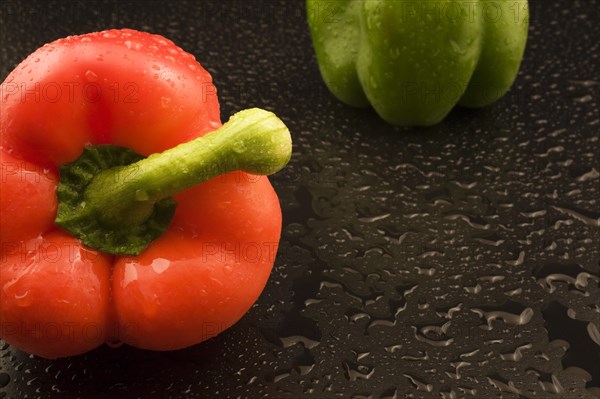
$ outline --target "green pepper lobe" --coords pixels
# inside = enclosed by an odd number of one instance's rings
[[[307,0],[308,21],[320,71],[327,86],[335,96],[348,105],[364,107],[370,104],[383,119],[395,125],[432,125],[440,122],[456,104],[470,107],[483,107],[496,101],[508,91],[517,75],[527,39],[528,19],[528,0],[504,1],[478,0],[437,0],[409,1],[387,0]]]

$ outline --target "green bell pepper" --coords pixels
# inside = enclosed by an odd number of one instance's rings
[[[439,122],[457,105],[476,108],[488,105],[496,101],[508,91],[517,75],[526,44],[529,17],[527,0],[307,0],[307,16],[320,72],[327,86],[335,96],[348,105],[359,107],[372,106],[383,119],[395,125],[432,125]]]

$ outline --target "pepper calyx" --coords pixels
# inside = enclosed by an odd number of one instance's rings
[[[230,120],[215,131],[157,154],[153,154],[146,158],[127,148],[106,145],[86,147],[78,159],[60,168],[61,180],[57,190],[59,204],[55,224],[79,238],[85,245],[113,255],[138,255],[167,229],[175,213],[176,203],[171,196],[222,174],[239,170],[258,175],[270,175],[282,169],[290,160],[292,151],[291,138],[288,128],[274,113],[257,108],[237,112]]]

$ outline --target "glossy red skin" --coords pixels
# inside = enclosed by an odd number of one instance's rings
[[[267,178],[238,172],[219,177],[177,195],[178,207],[173,221],[167,232],[136,257],[113,257],[85,247],[79,241],[56,228],[53,223],[57,205],[55,190],[59,181],[57,167],[78,157],[84,146],[107,143],[129,147],[144,155],[161,151],[214,130],[221,125],[216,90],[209,75],[192,56],[161,36],[129,30],[113,30],[65,38],[46,45],[30,55],[3,81],[0,120],[0,159],[2,164],[0,238],[2,245],[0,267],[0,337],[16,347],[30,353],[49,358],[69,356],[86,352],[105,342],[121,341],[144,349],[169,350],[187,347],[214,336],[238,321],[257,299],[265,285],[274,261],[281,230],[281,213],[278,198]]]

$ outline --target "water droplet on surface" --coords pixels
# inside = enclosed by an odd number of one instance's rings
[[[370,75],[369,78],[369,82],[371,86],[373,89],[377,89],[379,86],[377,79],[372,75]]]
[[[87,70],[84,75],[86,80],[89,82],[96,82],[98,79],[98,75],[94,72],[91,70]]]
[[[124,45],[128,48],[127,49],[139,50],[142,48],[142,44],[141,43],[129,40],[125,40],[127,41],[124,41]]]
[[[433,390],[433,385],[428,383],[423,382],[412,376],[408,374],[403,374],[403,376],[407,378],[414,386],[417,390],[418,391],[428,392],[432,392]]]
[[[22,307],[28,307],[32,305],[33,303],[33,297],[34,296],[30,295],[30,290],[27,290],[21,293],[15,293],[14,296],[14,301],[17,306]]]
[[[247,151],[246,143],[242,140],[239,140],[232,144],[232,147],[231,147],[234,152],[238,154],[241,154]]]
[[[350,381],[362,380],[363,379],[368,380],[374,375],[375,371],[374,367],[364,365],[349,361],[343,361],[342,363],[345,373],[346,378]]]
[[[466,49],[463,49],[456,41],[452,40],[449,41],[449,42],[454,52],[461,55],[466,53]]]
[[[151,266],[154,271],[158,274],[161,274],[169,268],[171,264],[171,260],[161,258],[157,258],[152,261]]]
[[[523,351],[531,349],[533,345],[531,344],[527,344],[522,346],[517,347],[513,353],[509,353],[501,354],[500,357],[503,360],[517,362],[523,359]]]
[[[571,209],[564,207],[554,206],[550,206],[554,209],[563,214],[569,215],[575,219],[580,221],[592,227],[600,227],[600,213],[589,211]]]
[[[319,342],[308,338],[303,336],[291,336],[287,337],[281,337],[280,340],[284,348],[290,347],[295,345],[299,343],[303,345],[306,349],[311,349],[319,345]]]
[[[590,95],[583,95],[585,96],[575,98],[574,101],[577,103],[581,103],[583,104],[588,103],[593,101],[593,97]]]
[[[0,372],[0,388],[6,387],[9,383],[11,379],[9,374],[2,372]]]
[[[126,264],[125,267],[124,272],[124,276],[121,285],[125,289],[129,284],[134,282],[138,280],[138,276],[137,269],[131,264]]]

